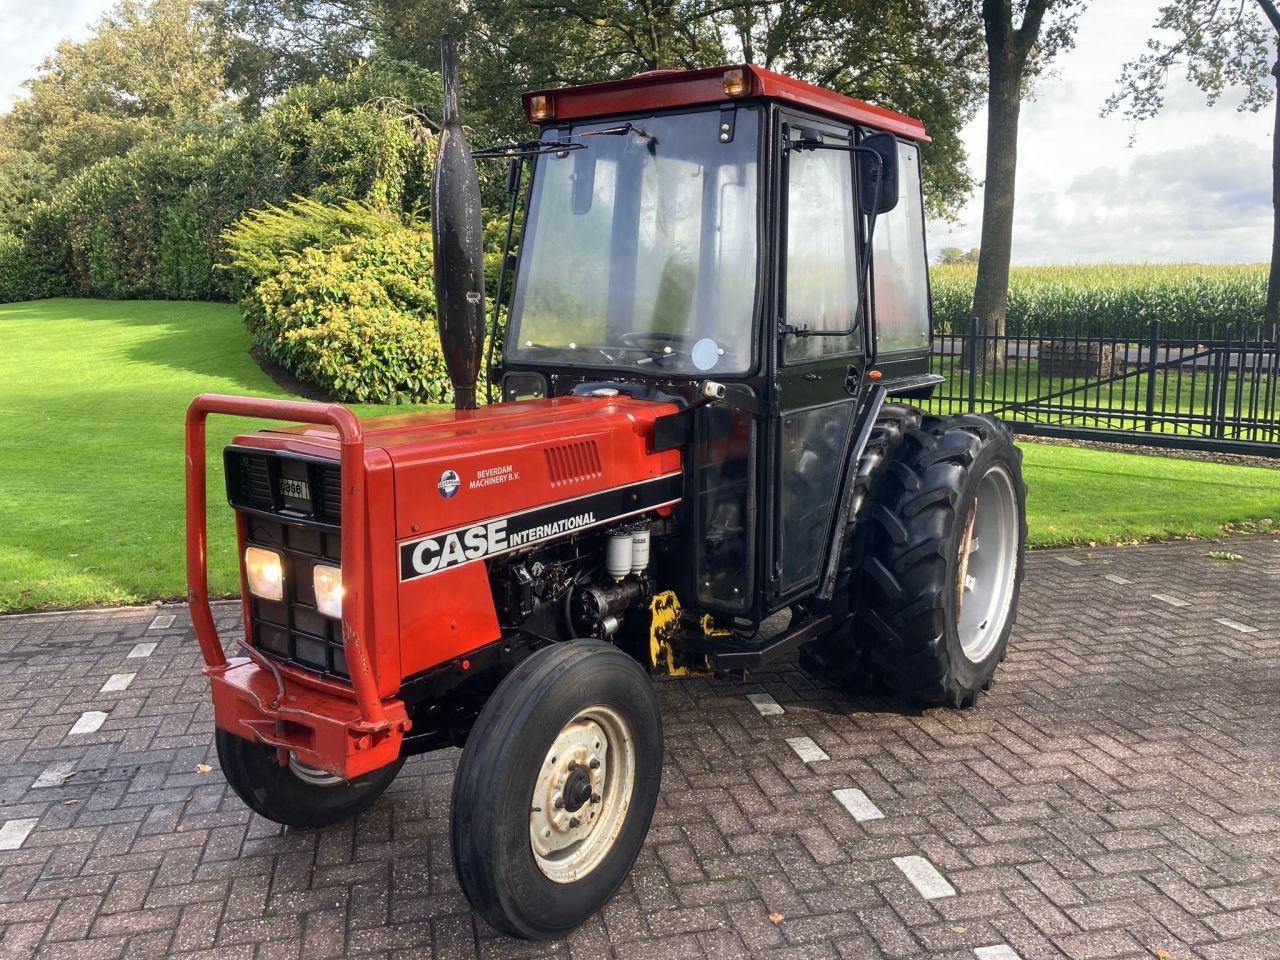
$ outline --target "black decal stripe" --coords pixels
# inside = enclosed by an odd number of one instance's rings
[[[682,493],[682,474],[674,473],[659,478],[563,501],[513,514],[500,516],[403,542],[399,545],[400,582],[407,582],[468,563],[490,558],[624,519],[678,502]],[[462,539],[468,531],[502,521],[506,523],[506,538],[517,542],[474,558],[441,566],[426,573],[414,568],[413,557],[416,547],[428,540],[442,545],[452,535]],[[539,527],[551,527],[558,522],[567,526],[559,532],[538,531]],[[582,519],[586,514],[591,516],[590,521],[574,526],[573,521]]]

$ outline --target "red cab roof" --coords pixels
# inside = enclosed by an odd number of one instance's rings
[[[792,104],[896,134],[913,140],[929,142],[923,123],[901,114],[753,65],[741,65],[688,70],[663,70],[644,73],[627,79],[570,87],[528,92],[522,97],[526,114],[534,123],[584,119],[628,113],[754,98],[770,99]],[[725,73],[739,70],[747,85],[743,93],[731,97],[725,90]],[[531,100],[536,97],[547,98],[552,115],[544,121],[535,121],[530,109]]]

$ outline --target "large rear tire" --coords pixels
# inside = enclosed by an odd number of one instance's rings
[[[860,571],[858,623],[862,644],[882,682],[893,692],[921,703],[966,707],[974,703],[979,691],[988,688],[1005,653],[1017,610],[1026,541],[1025,496],[1020,455],[1006,426],[987,416],[965,415],[950,418],[924,417],[921,428],[907,434],[896,455],[884,468],[885,480],[874,505],[871,530]]]
[[[349,781],[293,761],[286,767],[279,764],[275,748],[247,740],[218,728],[215,734],[217,756],[226,779],[236,793],[250,808],[263,817],[288,826],[313,829],[322,828],[355,816],[373,804],[394,780],[404,762],[401,758],[385,767]]]
[[[645,839],[658,796],[662,766],[662,721],[649,676],[633,659],[607,643],[581,640],[547,647],[525,660],[497,686],[469,735],[455,779],[451,823],[453,861],[463,890],[474,909],[497,930],[534,941],[562,936],[582,924],[612,896],[629,873]]]

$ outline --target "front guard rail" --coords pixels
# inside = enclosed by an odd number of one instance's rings
[[[352,412],[341,405],[210,394],[201,394],[192,401],[186,414],[186,516],[188,601],[197,638],[206,664],[214,670],[228,665],[212,615],[208,594],[206,455],[206,419],[214,414],[329,425],[337,429],[340,440],[341,523],[342,607],[343,645],[364,730],[373,734],[391,728],[376,688],[364,635],[364,624],[357,625],[355,618],[363,615],[368,532],[365,505],[366,482],[362,426]]]

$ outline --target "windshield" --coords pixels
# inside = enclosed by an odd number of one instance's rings
[[[732,141],[722,143],[720,110],[579,125],[568,133],[586,148],[538,158],[519,273],[512,301],[506,353],[513,360],[622,368],[659,375],[746,373],[752,362],[752,320],[757,271],[757,110],[738,108]],[[566,136],[563,128],[545,133],[548,139]]]

